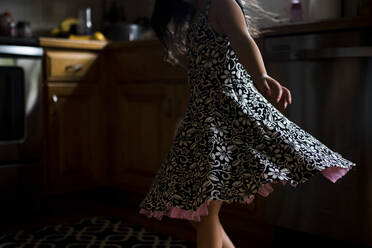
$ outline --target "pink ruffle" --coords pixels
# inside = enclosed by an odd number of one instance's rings
[[[143,214],[150,218],[153,217],[159,220],[162,220],[162,217],[165,215],[171,218],[185,219],[195,221],[200,221],[200,217],[208,215],[208,207],[210,203],[213,199],[209,199],[199,207],[196,211],[188,210],[184,210],[176,206],[170,206],[167,210],[163,211],[157,211],[151,212],[142,208],[140,209],[139,213]],[[328,167],[320,172],[328,179],[334,183],[340,178],[344,176],[352,167],[347,168],[335,167]],[[267,183],[262,185],[259,189],[257,193],[266,198],[273,190],[271,183]],[[244,200],[244,203],[249,204],[256,198],[253,194],[252,196]],[[286,180],[281,180],[282,186],[286,185]],[[294,184],[289,184],[293,187],[297,186]],[[275,185],[278,182],[274,182]]]
[[[345,168],[337,167],[329,167],[321,171],[321,172],[323,175],[324,176],[332,182],[334,183],[340,178],[344,176],[352,167]]]

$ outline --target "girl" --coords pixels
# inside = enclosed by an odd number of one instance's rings
[[[283,111],[291,101],[291,95],[289,90],[267,74],[260,52],[251,35],[256,31],[252,18],[245,18],[242,5],[238,0],[157,0],[152,19],[152,26],[165,48],[167,61],[176,64],[183,64],[182,56],[187,54],[188,79],[190,90],[190,97],[185,115],[177,131],[170,149],[151,186],[150,190],[140,205],[140,213],[161,220],[164,215],[189,220],[196,230],[198,248],[210,247],[217,248],[235,247],[221,225],[218,215],[223,202],[230,203],[234,201],[248,204],[253,201],[256,193],[266,197],[273,189],[269,183],[288,182],[294,187],[309,180],[314,175],[320,172],[328,179],[334,182],[348,172],[355,164],[345,159],[339,154],[331,150],[315,138],[285,117],[273,104],[278,104]],[[249,0],[246,4],[248,8],[263,12],[254,0]]]

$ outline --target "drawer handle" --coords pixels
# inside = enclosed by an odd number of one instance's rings
[[[59,102],[58,101],[58,99],[57,95],[53,94],[52,98],[52,102],[55,103]]]
[[[65,71],[71,73],[76,73],[82,70],[83,70],[83,65],[69,65],[65,67]]]
[[[52,105],[50,107],[50,115],[54,115],[53,116],[57,113],[57,104],[59,100],[56,94],[53,94],[51,98]]]

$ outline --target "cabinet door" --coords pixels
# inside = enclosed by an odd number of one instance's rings
[[[155,174],[159,168],[167,153],[170,147],[177,122],[177,117],[176,113],[180,112],[179,107],[175,105],[183,102],[176,101],[176,86],[157,83],[126,83],[115,86],[116,102],[112,119],[116,120],[114,125],[115,133],[114,141],[115,171],[115,176],[118,187],[130,189],[137,191],[142,191],[148,188]]]
[[[48,151],[47,166],[48,190],[52,193],[72,191],[93,188],[99,186],[102,182],[105,176],[104,165],[105,156],[103,116],[102,102],[99,89],[97,85],[82,86],[71,84],[49,84],[48,87]]]

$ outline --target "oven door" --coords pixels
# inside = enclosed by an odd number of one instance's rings
[[[18,164],[21,162],[30,162],[40,160],[41,156],[42,131],[41,92],[41,56],[30,56],[8,55],[3,55],[0,55],[0,166],[5,165]]]
[[[25,116],[24,91],[24,72],[22,68],[17,66],[0,66],[0,142],[5,144],[22,142],[24,139]]]

